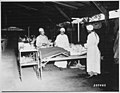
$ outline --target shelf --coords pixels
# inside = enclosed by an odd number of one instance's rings
[[[34,61],[32,62],[23,62],[19,63],[22,65],[20,66],[24,66],[37,65],[38,63],[38,61]]]

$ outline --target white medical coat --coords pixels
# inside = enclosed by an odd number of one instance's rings
[[[96,34],[98,33],[92,32],[88,35],[87,40],[87,72],[92,72],[90,71],[97,72],[99,75],[101,72],[101,71],[100,68],[101,70],[100,65],[100,52],[98,46],[99,40],[99,36]]]
[[[55,42],[56,46],[63,48],[66,50],[69,50],[70,49],[68,37],[65,33],[64,35],[59,34],[56,39]]]
[[[36,46],[38,47],[42,47],[42,44],[49,44],[49,40],[48,40],[47,36],[43,35],[45,36],[42,35],[39,35],[36,39]]]
[[[55,42],[56,46],[63,48],[64,48],[64,49],[69,51],[70,49],[68,37],[65,33],[64,35],[59,34],[56,39]],[[57,61],[53,64],[56,65],[57,67],[66,68],[67,66],[67,61]]]

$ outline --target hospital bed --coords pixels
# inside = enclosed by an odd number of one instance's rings
[[[71,53],[66,50],[62,48],[58,47],[53,47],[43,48],[37,49],[32,47],[28,45],[24,45],[24,46],[28,46],[26,48],[24,47],[23,49],[23,43],[21,48],[21,44],[17,45],[19,46],[18,51],[19,49],[19,58],[18,56],[19,62],[19,73],[21,81],[22,79],[22,67],[25,66],[31,66],[31,65],[35,67],[37,67],[36,72],[37,74],[38,72],[38,77],[42,79],[42,71],[43,65],[45,66],[48,62],[53,61],[64,61],[76,59],[78,60],[81,59],[86,58],[86,51],[84,54],[84,52],[79,55],[71,55],[69,54]],[[33,61],[31,58],[27,58],[27,60],[24,55],[26,54],[24,53],[28,53],[28,54],[30,53],[33,58]]]
[[[42,66],[44,65],[45,66],[48,62],[53,61],[63,61],[74,60],[72,59],[76,60],[75,59],[77,60],[86,58],[86,52],[83,52],[79,55],[71,55],[69,54],[71,53],[66,50],[62,48],[58,47],[52,47],[48,48],[42,48],[37,51],[39,51],[39,55],[40,59],[39,58],[40,66],[39,70],[41,78],[42,80]]]

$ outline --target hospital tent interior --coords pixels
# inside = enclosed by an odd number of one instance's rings
[[[50,91],[71,92],[75,92],[108,91],[119,91],[119,16],[112,17],[110,16],[119,12],[119,1],[66,1],[62,2],[58,1],[43,1],[37,2],[39,1],[25,2],[3,2],[2,0],[1,5],[1,64],[1,69],[2,75],[0,75],[2,79],[2,91],[8,91],[12,93],[14,91]],[[22,68],[22,80],[20,80],[19,75],[19,67],[17,59],[19,55],[18,47],[19,37],[27,36],[29,39],[32,34],[36,37],[40,34],[39,33],[38,29],[41,27],[45,29],[45,33],[48,37],[53,43],[55,41],[56,37],[59,33],[59,28],[64,27],[68,36],[70,43],[75,44],[79,44],[84,45],[82,44],[86,43],[88,33],[85,26],[92,23],[95,28],[96,33],[100,36],[100,42],[98,46],[100,50],[101,54],[101,75],[94,78],[88,79],[84,77],[86,73],[86,69],[72,68],[59,68],[54,65],[54,61],[49,62],[42,70],[42,79],[38,78],[32,66],[27,66]],[[84,59],[80,59],[81,64],[86,66],[86,58],[82,58]],[[110,14],[111,11],[114,14]],[[70,61],[73,62],[75,61]]]

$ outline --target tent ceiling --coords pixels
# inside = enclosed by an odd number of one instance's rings
[[[79,18],[83,17],[90,16],[100,13],[100,12],[97,8],[93,3],[94,2],[88,1],[78,1],[70,2],[72,1],[62,2],[58,2],[52,1],[50,2],[3,2],[1,3],[2,7],[2,24],[5,25],[15,25],[13,24],[18,25],[16,24],[31,25],[37,24],[46,25],[54,25],[58,23],[63,22],[68,20],[69,22],[71,19],[71,17],[79,17]],[[100,1],[99,3],[105,7],[108,11],[113,10],[115,10],[119,8],[119,2],[117,1]]]

